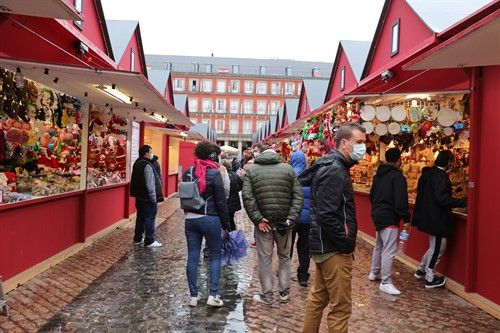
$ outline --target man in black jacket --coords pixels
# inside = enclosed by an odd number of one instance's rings
[[[403,219],[407,228],[410,222],[410,216],[408,205],[407,183],[405,178],[400,169],[400,161],[401,152],[396,148],[391,148],[386,151],[385,156],[386,162],[380,164],[373,179],[370,195],[370,199],[372,206],[372,219],[376,229],[376,243],[373,251],[371,271],[369,275],[369,281],[381,280],[379,288],[382,292],[399,296],[400,292],[392,283],[391,275],[393,258],[397,250],[397,243],[400,220]]]
[[[418,279],[422,279],[425,275],[425,288],[433,288],[445,286],[446,278],[443,276],[435,276],[435,268],[439,261],[446,247],[447,240],[451,235],[453,231],[452,208],[461,207],[466,207],[467,203],[467,198],[457,199],[452,197],[452,189],[450,179],[446,172],[450,167],[454,157],[450,151],[440,151],[436,159],[433,167],[427,167],[422,170],[422,174],[418,181],[416,201],[414,211],[413,223],[420,230],[430,235],[430,246],[422,258],[420,266],[414,275]]]
[[[353,188],[349,170],[355,163],[363,158],[366,152],[365,139],[366,141],[365,129],[357,123],[347,123],[339,128],[335,136],[336,149],[330,154],[317,160],[312,167],[302,173],[300,178],[303,186],[311,185],[311,220],[309,242],[310,251],[316,266],[316,272],[314,284],[310,292],[306,306],[303,332],[318,332],[324,308],[330,304],[327,319],[330,332],[348,332],[348,321],[352,310],[351,295],[351,290],[353,255],[357,232],[357,226]]]
[[[145,145],[139,148],[139,158],[134,162],[130,185],[130,190],[131,196],[136,198],[136,206],[137,212],[134,239],[134,243],[138,245],[142,244],[142,240],[143,234],[145,234],[144,245],[149,248],[160,247],[163,245],[154,239],[155,222],[157,211],[157,203],[163,201],[161,177],[156,170],[152,162],[153,154],[151,146]]]

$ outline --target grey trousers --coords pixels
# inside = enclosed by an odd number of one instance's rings
[[[376,232],[376,243],[373,251],[371,272],[377,275],[381,274],[381,279],[382,283],[392,283],[391,275],[392,269],[393,259],[397,250],[397,244],[399,228],[385,228]]]
[[[419,270],[426,273],[426,281],[432,282],[434,278],[435,274],[435,268],[437,265],[445,250],[447,242],[447,238],[438,237],[430,235],[429,247],[423,256],[420,265]]]
[[[279,264],[278,267],[279,287],[279,291],[288,293],[290,290],[290,252],[292,243],[291,230],[290,228],[284,236],[276,232],[271,232],[265,233],[256,228],[255,231],[255,236],[258,255],[260,281],[262,290],[261,294],[267,302],[273,302],[273,284],[272,261],[274,247],[274,243],[276,243],[277,252]]]

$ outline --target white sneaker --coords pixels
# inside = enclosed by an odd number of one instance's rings
[[[375,281],[380,279],[380,274],[375,274],[371,272],[370,273],[368,277],[369,280],[371,281]]]
[[[270,306],[272,305],[272,303],[265,299],[262,295],[258,294],[257,294],[253,296],[253,301],[255,302],[264,304]]]
[[[215,297],[210,295],[208,298],[207,302],[206,304],[210,306],[216,307],[220,307],[224,304],[222,300],[221,300],[219,295],[215,296]]]
[[[402,293],[397,289],[396,289],[394,285],[392,283],[388,283],[384,284],[385,283],[380,283],[379,289],[383,292],[393,295],[399,295]]]
[[[201,294],[199,292],[198,295],[193,297],[193,296],[190,297],[189,306],[196,307],[198,303],[201,298]]]
[[[143,241],[142,240],[138,242],[134,242],[135,245],[139,245],[143,244]]]
[[[148,248],[154,248],[161,247],[162,245],[162,243],[157,242],[159,241],[154,241],[154,242],[146,246]]]

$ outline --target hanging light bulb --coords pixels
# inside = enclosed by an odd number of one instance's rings
[[[15,83],[17,88],[23,88],[24,86],[24,77],[21,71],[20,67],[17,67],[15,77]]]
[[[417,107],[418,105],[418,104],[417,100],[412,100],[411,103],[412,108],[413,107]]]

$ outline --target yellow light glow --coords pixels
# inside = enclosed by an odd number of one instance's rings
[[[111,86],[104,85],[100,85],[95,87],[100,90],[100,91],[113,98],[122,103],[131,104],[132,104],[131,97],[127,95],[118,89],[117,88],[113,89]]]

